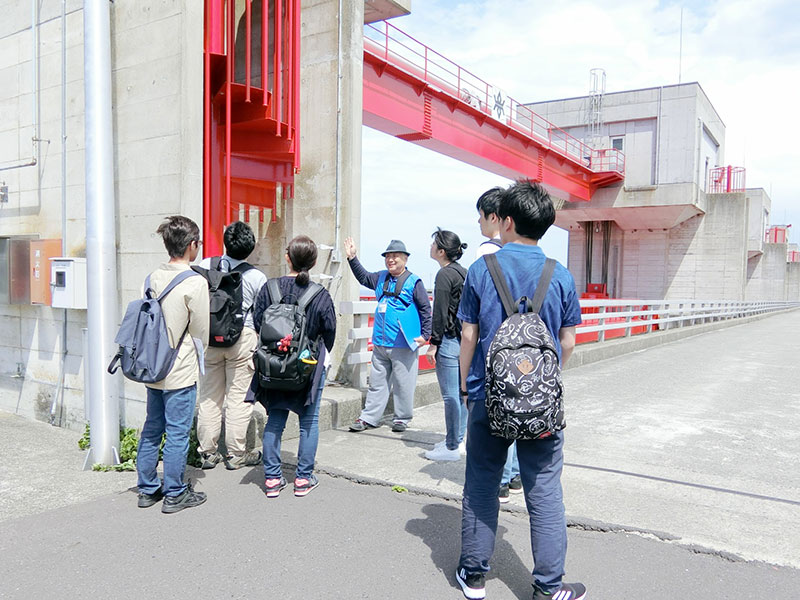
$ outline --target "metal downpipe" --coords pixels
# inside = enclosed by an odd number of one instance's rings
[[[85,137],[86,145],[85,185],[86,193],[86,235],[88,315],[88,354],[85,358],[89,384],[90,450],[83,469],[94,463],[114,464],[119,462],[119,415],[118,382],[114,376],[107,374],[105,367],[114,354],[113,340],[118,320],[117,272],[116,267],[113,127],[111,101],[111,72],[110,7],[109,0],[84,0]]]

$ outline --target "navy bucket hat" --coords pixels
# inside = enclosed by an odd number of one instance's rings
[[[381,255],[385,257],[388,253],[397,252],[403,253],[410,257],[410,254],[407,250],[405,244],[400,240],[391,240],[387,248]]]

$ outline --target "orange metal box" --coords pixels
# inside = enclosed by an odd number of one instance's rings
[[[44,239],[42,240],[30,240],[30,266],[31,270],[30,289],[30,300],[32,304],[51,305],[50,268],[50,258],[61,256],[61,239]]]

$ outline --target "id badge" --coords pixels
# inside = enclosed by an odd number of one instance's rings
[[[386,313],[387,309],[387,301],[385,300],[381,300],[378,306],[378,312],[381,313]]]

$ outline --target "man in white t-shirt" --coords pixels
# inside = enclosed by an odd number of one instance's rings
[[[258,343],[257,329],[253,321],[253,305],[255,298],[267,279],[264,273],[245,261],[255,248],[255,236],[250,226],[240,220],[226,227],[223,237],[225,252],[219,260],[219,269],[224,272],[236,270],[242,273],[242,309],[245,315],[244,327],[238,340],[230,347],[209,347],[205,359],[205,375],[198,405],[197,434],[203,469],[211,469],[224,460],[227,469],[232,470],[260,464],[262,457],[260,450],[246,448],[247,431],[252,417],[253,404],[244,401],[254,373],[253,355]],[[224,407],[226,457],[222,456],[218,449]],[[206,258],[199,265],[207,269],[212,268],[212,258]]]
[[[494,253],[502,247],[500,240],[500,221],[497,212],[500,199],[506,190],[499,187],[494,187],[481,195],[477,202],[476,207],[479,213],[479,223],[481,234],[488,239],[480,244],[477,249],[477,259],[484,255]]]

